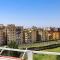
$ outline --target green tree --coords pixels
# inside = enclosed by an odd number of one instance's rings
[[[8,45],[9,49],[10,48],[18,49],[18,43],[17,45],[15,41],[11,41]],[[12,51],[8,51],[8,54],[6,55],[10,56],[19,57],[20,55],[20,53],[15,51],[14,52]]]
[[[15,41],[11,41],[8,45],[9,48],[13,48],[18,49],[18,45]]]

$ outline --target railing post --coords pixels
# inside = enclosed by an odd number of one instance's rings
[[[28,52],[27,50],[27,54],[28,60],[33,60],[33,52],[29,50]]]

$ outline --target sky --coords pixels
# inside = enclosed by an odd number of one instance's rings
[[[0,24],[14,24],[23,26],[28,27],[26,26],[30,27],[32,26],[43,27],[50,27],[51,26],[56,27],[60,27],[60,0],[0,0]]]

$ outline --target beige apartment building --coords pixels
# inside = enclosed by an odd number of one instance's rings
[[[31,31],[32,29],[32,41],[33,43],[37,41],[37,27],[36,26],[32,26]]]
[[[37,40],[37,29],[32,29],[32,33],[31,31],[32,37],[32,43],[36,42]]]
[[[60,38],[60,31],[58,31],[58,28],[50,28],[50,30],[47,30],[48,33],[47,37],[49,41],[52,40],[59,40]]]
[[[8,44],[12,41],[16,41],[16,28],[14,24],[10,24],[12,25],[7,25],[7,44]]]
[[[32,43],[36,42],[37,38],[37,31],[36,30],[32,28],[31,29],[27,28],[29,29],[24,29],[24,39],[25,43]]]
[[[32,43],[31,35],[31,31],[28,31],[28,29],[24,29],[24,35],[23,33],[24,37],[24,43]]]
[[[5,37],[4,31],[5,27],[3,24],[0,24],[0,45],[4,45],[5,43],[6,42]]]
[[[46,41],[53,40],[53,33],[49,27],[45,27],[47,28],[41,28],[43,29],[39,28],[37,30],[37,35],[38,39],[37,37],[38,41]]]
[[[11,41],[14,41],[19,45],[23,43],[23,27],[21,26],[16,26],[13,24],[9,25],[7,27],[7,41],[8,45]]]
[[[51,28],[50,32],[49,30],[50,34],[50,38],[52,39],[49,40],[59,40],[60,38],[60,30],[59,32],[58,28]]]
[[[43,41],[47,41],[48,39],[48,31],[41,28],[38,28],[37,31],[37,41],[39,42]]]
[[[44,41],[57,40],[55,41],[60,40],[60,27],[59,29],[57,28],[50,28],[52,27],[48,28],[39,28],[32,26],[34,27],[25,29],[24,30],[23,26],[15,26],[14,24],[10,24],[6,26],[5,26],[2,24],[0,24],[0,45],[8,44],[12,41],[14,41],[19,45],[23,43],[32,43]]]

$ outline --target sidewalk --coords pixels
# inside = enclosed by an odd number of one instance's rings
[[[0,56],[0,60],[22,60],[19,58],[7,56]]]

